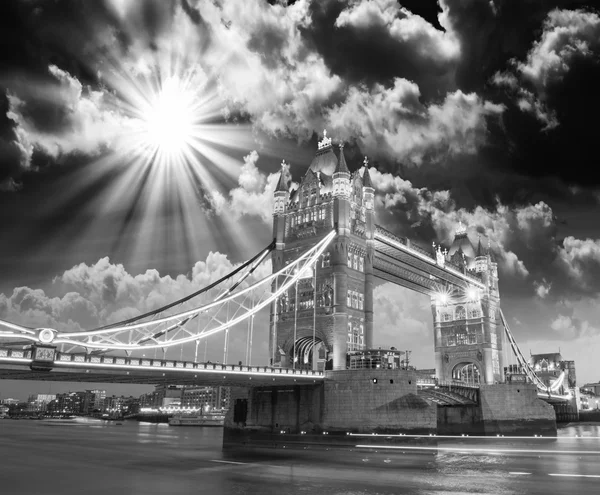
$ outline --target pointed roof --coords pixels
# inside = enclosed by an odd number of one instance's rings
[[[349,175],[351,173],[350,172],[347,166],[343,150],[344,146],[343,142],[339,145],[340,149],[340,157],[336,168],[334,173],[345,173]]]
[[[283,160],[281,164],[281,171],[280,176],[275,192],[289,192],[289,190],[287,186],[287,181],[284,176],[284,172],[285,160]]]
[[[486,255],[486,252],[485,252],[481,242],[481,236],[479,236],[478,239],[477,256],[477,257],[481,257]]]
[[[491,261],[494,262],[496,262],[496,257],[494,254],[494,253],[491,248],[491,242],[489,238],[488,239],[488,247],[487,251]]]
[[[466,227],[459,221],[459,225],[456,231],[454,240],[449,250],[449,255],[451,256],[460,249],[466,257],[473,259],[476,257],[475,250],[468,237]]]
[[[373,185],[371,180],[369,171],[368,166],[368,159],[365,155],[364,163],[363,161],[364,166],[363,181],[363,187],[373,188]]]

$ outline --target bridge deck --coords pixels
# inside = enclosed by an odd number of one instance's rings
[[[214,385],[237,386],[312,384],[320,383],[324,378],[322,372],[303,370],[296,370],[258,366],[250,366],[153,359],[58,353],[50,371],[34,371],[29,368],[32,362],[30,350],[0,349],[0,379],[111,383],[157,384],[166,382],[184,385]]]

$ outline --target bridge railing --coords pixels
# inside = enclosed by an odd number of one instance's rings
[[[284,375],[305,376],[322,377],[324,372],[309,370],[296,370],[284,368],[276,368],[265,366],[252,366],[216,363],[197,363],[190,361],[181,361],[139,357],[119,357],[104,355],[92,355],[81,353],[65,353],[57,352],[53,363],[70,363],[100,365],[119,367],[120,366],[148,368],[173,369],[190,369],[212,371],[258,373]],[[31,359],[31,350],[0,349],[0,358],[18,359]]]
[[[22,349],[10,349],[12,348],[4,349],[0,349],[0,358],[26,359],[31,359],[31,349],[20,350]]]

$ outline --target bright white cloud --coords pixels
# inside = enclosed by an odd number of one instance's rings
[[[424,59],[429,59],[435,61],[455,61],[459,58],[461,49],[458,38],[451,29],[451,25],[446,22],[446,16],[443,11],[438,18],[445,31],[440,31],[420,16],[412,13],[401,5],[395,0],[358,0],[351,3],[349,7],[341,12],[335,22],[335,27],[351,26],[355,28],[374,28],[385,29],[391,37],[401,43],[408,44]],[[448,8],[442,5],[443,10]]]
[[[273,195],[281,173],[265,174],[259,170],[256,164],[259,158],[257,151],[253,151],[245,157],[240,176],[238,180],[239,186],[230,190],[227,197],[217,191],[211,193],[211,203],[215,212],[220,215],[231,215],[235,220],[243,216],[257,216],[267,223],[272,222],[273,206]],[[289,165],[284,165],[284,172],[289,183],[291,179]]]
[[[419,165],[425,157],[436,158],[458,153],[474,153],[487,140],[487,127],[486,118],[499,116],[505,107],[484,100],[475,94],[465,94],[459,90],[448,94],[440,104],[422,105],[419,100],[420,92],[417,84],[397,77],[392,88],[387,88],[378,83],[371,89],[350,87],[346,100],[328,111],[327,124],[340,139],[356,141],[364,152],[374,156],[382,156],[399,161],[409,161]]]
[[[544,299],[549,293],[551,289],[552,285],[552,284],[547,282],[544,278],[541,282],[534,282],[534,287],[536,294],[539,298]]]

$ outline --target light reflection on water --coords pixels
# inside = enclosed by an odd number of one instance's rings
[[[459,439],[445,441],[439,445],[461,447],[457,452],[357,452],[337,451],[296,457],[294,453],[273,450],[266,453],[238,455],[221,451],[222,428],[170,427],[164,424],[96,421],[22,421],[0,420],[0,493],[15,494],[27,493],[54,494],[169,494],[208,493],[212,495],[256,493],[268,495],[322,494],[327,495],[449,494],[478,493],[508,494],[581,492],[596,493],[600,480],[580,478],[551,478],[548,473],[597,474],[598,455],[567,455],[562,452],[577,449],[600,451],[600,425],[583,424],[561,428],[556,439]],[[523,449],[523,453],[507,454],[492,451],[506,447]],[[529,454],[526,449],[546,449],[552,454]],[[466,451],[475,445],[491,451],[476,453]],[[530,474],[516,476],[515,472]]]

